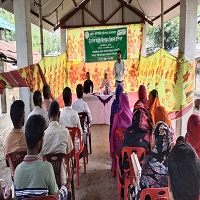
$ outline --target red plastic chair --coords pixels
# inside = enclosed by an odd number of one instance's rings
[[[17,152],[12,152],[6,155],[6,161],[7,167],[9,167],[15,170],[18,165],[22,162],[23,162],[24,157],[28,154],[27,153],[26,151],[15,151]],[[12,178],[13,180],[13,177]]]
[[[70,167],[69,155],[64,154],[60,153],[61,154],[47,154],[43,156],[43,160],[47,161],[51,163],[53,167],[56,180],[56,182],[60,190],[61,186],[61,178],[60,174],[61,168],[61,164],[63,160],[64,158],[66,163],[67,169],[66,169],[68,173],[68,180],[66,186],[69,190],[69,186],[71,183],[72,193],[73,200],[75,200],[75,192],[74,188],[73,171],[71,165]]]
[[[126,129],[127,128],[118,128],[120,129],[116,129],[114,133],[114,144],[116,144],[116,138],[118,137],[121,144],[124,137],[124,133]],[[116,153],[116,149],[115,148],[115,152],[116,166],[116,175],[117,185],[118,183],[118,167],[119,157]],[[114,178],[114,172],[112,169],[112,175]]]
[[[151,199],[152,200],[168,200],[169,196],[168,198],[168,188],[166,187],[164,188],[147,188],[143,190],[142,191],[140,196],[140,200],[145,200],[146,195],[149,195]]]
[[[76,166],[76,185],[78,190],[80,186],[79,166],[79,157],[81,153],[83,154],[84,168],[84,172],[86,175],[86,158],[85,147],[83,143],[82,142],[80,129],[76,127],[70,128],[67,127],[71,136],[71,137],[74,147],[71,153],[71,156],[75,158]],[[78,134],[79,142],[79,146],[80,148],[78,152],[75,152],[75,144],[74,146],[75,138],[76,134]]]
[[[50,196],[46,196],[34,198],[27,198],[23,200],[56,200],[56,197],[52,195],[48,195]]]
[[[121,187],[124,187],[124,200],[128,200],[128,186],[133,183],[133,179],[135,178],[135,175],[131,159],[131,156],[133,152],[138,156],[138,160],[142,163],[141,159],[143,155],[143,159],[146,155],[146,149],[139,147],[123,147],[122,150],[121,154],[122,156],[122,161],[121,165],[123,166],[124,164],[124,154],[126,153],[128,157],[129,167],[129,169],[123,169],[124,173],[124,174],[128,174],[128,176],[124,176],[124,185],[121,185],[121,184],[118,178],[118,199],[122,198],[121,197]]]

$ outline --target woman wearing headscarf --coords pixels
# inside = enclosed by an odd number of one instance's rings
[[[111,130],[113,122],[113,118],[115,113],[119,112],[119,107],[120,103],[119,98],[121,94],[122,92],[123,94],[123,88],[121,84],[119,84],[116,89],[115,94],[115,98],[112,104],[111,109],[110,122],[110,126],[109,137],[110,139]]]
[[[146,157],[143,162],[142,169],[141,177],[140,179],[139,190],[137,195],[137,199],[139,199],[142,190],[146,188],[153,188],[168,187],[168,156],[171,148],[170,143],[171,145],[171,138],[169,129],[167,125],[168,124],[166,124],[162,122],[158,122],[155,127],[154,134],[154,146],[152,152],[148,155]],[[149,197],[146,197],[145,200],[150,199]]]
[[[137,107],[133,112],[132,126],[128,127],[124,135],[124,138],[122,142],[121,149],[124,147],[141,147],[147,150],[145,151],[148,153],[150,149],[150,144],[152,131],[152,127],[150,121],[147,111],[144,109],[143,104],[139,103],[138,102]],[[124,184],[123,177],[124,179],[124,169],[129,169],[129,163],[128,158],[126,154],[124,156],[124,161],[122,164],[122,157],[120,153],[119,162],[119,169],[120,169],[119,173],[119,177],[121,184]],[[140,159],[142,160],[145,158],[143,157]]]
[[[146,89],[144,85],[140,85],[138,92],[139,99],[135,104],[136,106],[139,102],[141,103],[145,106],[144,107],[146,110],[150,108],[149,107],[147,97]]]
[[[100,88],[103,89],[103,93],[105,94],[109,94],[111,90],[111,80],[110,80],[106,71],[105,69],[104,73],[104,77],[102,81],[101,86]]]
[[[176,137],[174,131],[173,127],[172,129],[171,121],[165,108],[166,107],[161,106],[157,106],[155,109],[155,117],[154,115],[155,119],[154,117],[155,121],[155,125],[158,122],[162,121],[163,122],[167,124],[169,128],[171,137],[172,137],[172,145],[171,143],[172,147],[176,142]]]
[[[112,166],[111,168],[112,172],[116,170],[115,153],[116,152],[120,152],[120,144],[121,146],[119,139],[117,139],[117,137],[115,142],[114,134],[116,129],[121,128],[126,128],[130,126],[131,125],[132,117],[133,116],[130,108],[128,96],[125,94],[121,94],[119,98],[120,104],[119,108],[119,112],[117,112],[114,116],[113,121],[110,138],[110,153],[112,160]]]
[[[196,114],[192,114],[189,119],[187,125],[187,133],[185,137],[186,142],[189,142],[193,147],[196,151],[197,154],[200,158],[200,116]]]
[[[158,96],[158,91],[154,89],[155,90],[152,90],[149,94],[148,98],[149,102],[148,100],[149,106],[149,113],[151,120],[152,124],[155,125],[155,118],[154,120],[155,116],[155,111],[156,107],[160,105],[159,99]]]

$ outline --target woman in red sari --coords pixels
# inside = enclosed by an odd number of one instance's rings
[[[196,114],[192,114],[189,119],[187,125],[187,133],[185,137],[185,140],[191,144],[196,151],[197,154],[200,158],[200,116]]]

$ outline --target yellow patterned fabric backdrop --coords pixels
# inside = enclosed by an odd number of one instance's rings
[[[67,51],[67,56],[68,54],[67,60],[70,62],[75,62],[79,61],[80,62],[84,62],[84,30],[88,30],[97,29],[96,27],[92,27],[94,28],[80,28],[69,30],[68,31]],[[141,48],[142,44],[143,24],[132,24],[127,26],[126,25],[128,34],[127,43],[128,41],[127,57],[128,59],[133,58],[139,58],[140,56]],[[110,28],[108,29],[119,27],[125,27],[123,26],[111,26],[107,27],[106,26],[102,27],[98,27],[98,29],[98,30],[103,29]]]
[[[194,78],[194,62],[189,62],[182,56],[179,60],[161,48],[160,50],[151,56],[147,57],[142,57],[139,59],[130,59],[125,61],[127,68],[127,73],[124,84],[124,88],[126,92],[137,92],[140,84],[144,84],[146,87],[148,92],[154,89],[158,90],[161,103],[167,110],[171,112],[175,111],[179,111],[187,107],[193,100]],[[114,62],[85,63],[83,62],[79,63],[77,62],[67,62],[68,74],[68,85],[72,90],[75,94],[75,89],[77,84],[79,83],[83,84],[86,78],[85,77],[86,72],[89,71],[92,80],[94,84],[94,92],[100,91],[100,86],[102,78],[103,78],[104,70],[106,70],[110,79],[112,80],[113,92],[114,90],[114,78],[112,74]]]
[[[42,92],[43,85],[46,84],[50,85],[52,96],[53,98],[57,98],[61,95],[64,88],[67,84],[66,58],[66,54],[61,54],[63,55],[52,57],[46,57],[42,59],[39,63],[40,64],[31,65],[22,69],[18,70],[20,74],[26,81],[26,82],[29,86],[31,91],[34,92],[35,90],[39,90]]]

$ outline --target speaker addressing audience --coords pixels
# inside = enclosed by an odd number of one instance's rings
[[[169,156],[169,162],[168,166],[169,178],[168,188],[169,192],[169,200],[199,200],[200,184],[200,161],[195,151],[190,144],[181,142],[182,143],[177,143],[172,149]]]

